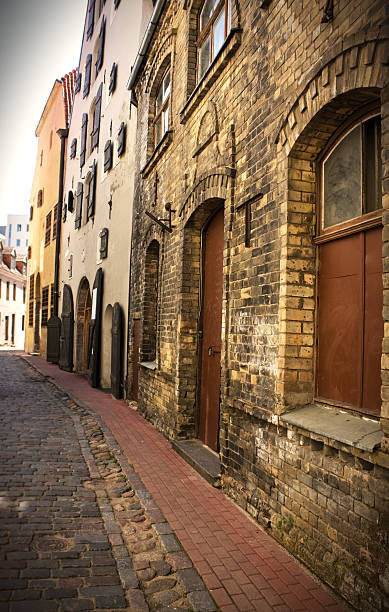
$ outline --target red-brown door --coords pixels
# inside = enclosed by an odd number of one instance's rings
[[[380,370],[381,344],[383,335],[382,296],[381,228],[376,228],[366,232],[361,232],[320,245],[319,295],[318,312],[318,346],[317,395],[322,399],[350,406],[367,411],[378,411],[380,407]]]
[[[218,451],[219,415],[220,379],[221,357],[221,336],[223,281],[224,217],[224,213],[222,208],[213,217],[204,232],[203,286],[202,323],[202,343],[200,368],[201,376],[199,425],[199,438],[213,450]]]

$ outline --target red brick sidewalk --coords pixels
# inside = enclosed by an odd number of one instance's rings
[[[341,605],[303,569],[269,536],[218,490],[212,487],[193,470],[171,447],[168,441],[123,401],[119,401],[96,389],[92,389],[83,377],[65,372],[35,356],[27,356],[28,360],[43,373],[50,376],[63,388],[100,415],[113,434],[129,461],[140,476],[167,519],[222,612],[257,610],[261,612],[278,611],[338,611],[349,609]]]

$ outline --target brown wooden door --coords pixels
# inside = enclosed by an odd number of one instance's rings
[[[218,451],[219,415],[220,379],[221,357],[221,336],[223,281],[224,217],[224,213],[221,209],[214,216],[204,232],[203,288],[202,321],[202,342],[200,372],[201,376],[199,425],[199,438],[213,450]]]
[[[381,228],[376,228],[370,231],[358,233],[320,245],[318,320],[317,396],[321,399],[370,411],[378,411],[380,407],[380,362],[383,331],[382,310]]]
[[[132,343],[132,375],[131,396],[134,401],[138,401],[138,384],[139,362],[140,335],[140,320],[136,318],[133,322]]]

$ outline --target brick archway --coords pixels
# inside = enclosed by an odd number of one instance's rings
[[[376,88],[360,88],[340,95],[320,109],[298,136],[285,159],[287,167],[287,188],[288,198],[283,205],[283,220],[281,256],[280,323],[279,346],[278,390],[280,401],[279,412],[311,403],[314,398],[314,373],[317,253],[313,239],[316,229],[317,189],[317,160],[340,126],[346,122],[348,118],[365,108],[380,108],[380,91]]]

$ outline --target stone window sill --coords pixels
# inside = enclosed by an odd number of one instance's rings
[[[157,362],[155,361],[143,361],[145,362],[140,362],[140,366],[153,371],[157,369]]]
[[[382,431],[379,422],[366,417],[355,416],[345,411],[328,408],[320,405],[315,404],[301,408],[282,414],[279,418],[281,423],[285,423],[315,434],[315,439],[320,435],[325,443],[328,440],[334,440],[359,449],[365,451],[372,452],[381,446]]]
[[[145,165],[141,170],[141,174],[143,178],[146,178],[164,153],[172,141],[173,134],[173,130],[168,130],[163,137],[154,150],[151,156],[148,160]]]
[[[193,91],[180,113],[181,119],[181,124],[185,124],[190,117],[201,102],[204,97],[225,67],[232,56],[241,43],[241,30],[238,28],[233,28],[230,32],[218,54],[198,84]]]

